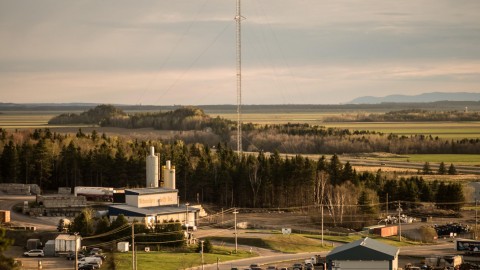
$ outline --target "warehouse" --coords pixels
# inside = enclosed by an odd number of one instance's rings
[[[326,257],[328,262],[330,262],[330,270],[366,269],[379,269],[398,270],[398,259],[399,249],[395,247],[385,244],[367,237],[338,247],[332,250]]]

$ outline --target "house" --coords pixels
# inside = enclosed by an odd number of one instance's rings
[[[330,270],[364,269],[368,269],[373,270],[377,269],[388,270],[398,270],[398,261],[399,249],[397,248],[372,239],[367,237],[338,247],[332,250],[326,257]]]

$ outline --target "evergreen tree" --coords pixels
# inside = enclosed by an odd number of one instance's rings
[[[12,245],[14,241],[13,240],[13,239],[6,238],[6,230],[7,229],[0,227],[0,270],[14,270],[19,269],[19,266],[15,264],[14,259],[5,256],[4,253],[8,247]]]
[[[430,174],[432,173],[431,168],[429,162],[425,162],[424,166],[423,164],[422,173],[425,174]]]
[[[15,183],[18,181],[19,169],[19,160],[17,152],[16,147],[12,141],[9,141],[9,143],[5,145],[2,153],[0,157],[0,176],[3,182],[10,183]]]
[[[330,183],[333,185],[337,185],[341,184],[341,175],[342,165],[337,155],[335,153],[330,160],[330,162],[328,166],[328,172],[330,176]]]
[[[452,164],[454,163],[452,163],[449,168],[448,170],[448,174],[451,175],[456,175],[457,173],[455,166]]]
[[[438,174],[443,175],[447,173],[447,170],[445,165],[444,162],[441,162],[439,166],[438,173]]]
[[[203,241],[203,252],[205,253],[209,253],[213,252],[213,247],[209,239],[207,239]],[[201,252],[202,250],[202,241],[199,241],[196,250],[196,252]]]

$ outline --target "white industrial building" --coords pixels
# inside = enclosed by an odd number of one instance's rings
[[[367,237],[338,247],[332,250],[326,257],[327,261],[330,262],[329,270],[341,270],[366,269],[373,270],[377,269],[388,270],[398,270],[398,259],[399,249],[395,247],[385,244]]]
[[[171,165],[170,161],[167,161],[165,166],[162,167],[162,175],[160,175],[159,156],[154,152],[154,148],[150,147],[150,153],[146,159],[147,163],[146,174],[146,188],[125,189],[125,204],[116,204],[109,206],[109,212],[110,220],[112,221],[122,214],[127,220],[143,222],[147,225],[152,225],[155,223],[164,223],[172,220],[195,226],[198,218],[199,209],[194,207],[179,203],[178,191],[175,187],[175,167]],[[163,182],[163,187],[160,187],[160,176],[162,176]]]

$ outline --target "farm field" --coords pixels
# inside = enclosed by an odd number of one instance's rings
[[[451,139],[476,139],[480,138],[480,122],[322,122],[325,117],[342,114],[338,112],[334,112],[302,113],[296,112],[294,113],[282,113],[278,114],[272,113],[243,113],[242,118],[245,123],[270,124],[299,123],[303,123],[354,130],[367,130],[385,133],[409,136],[418,134],[429,135],[436,137]],[[23,112],[7,112],[0,115],[0,127],[7,129],[38,128],[50,128],[69,127],[77,129],[79,127],[88,127],[88,125],[58,126],[48,125],[48,120],[63,112],[59,111],[31,111]],[[219,116],[236,122],[236,113],[223,113],[219,114],[211,113],[212,117]]]
[[[321,112],[319,113],[293,113],[271,114],[243,114],[242,118],[244,122],[250,122],[258,124],[273,124],[296,123],[305,123],[324,126],[328,128],[333,127],[354,130],[367,130],[381,132],[387,134],[393,133],[393,134],[409,136],[418,134],[429,135],[436,137],[452,139],[475,139],[480,138],[480,122],[322,122],[325,117],[342,115],[339,113],[329,113]],[[236,122],[236,114],[227,114],[212,114],[212,116],[219,116]]]

